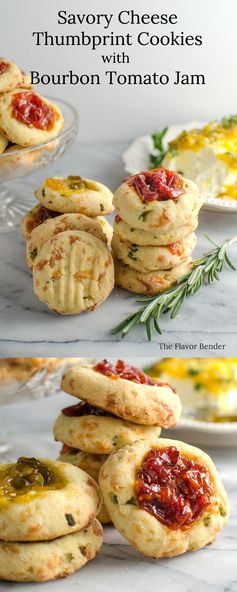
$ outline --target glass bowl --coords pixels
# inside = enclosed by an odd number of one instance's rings
[[[92,359],[82,358],[1,358],[0,363],[0,406],[5,405],[27,399],[37,399],[54,394],[61,391],[61,379],[64,372],[69,367],[92,362]],[[3,426],[0,418],[0,459],[2,460],[5,453],[11,446],[10,426]]]
[[[65,153],[75,140],[78,129],[78,116],[76,110],[70,104],[63,100],[50,97],[45,97],[50,101],[56,103],[63,113],[64,119],[64,127],[61,133],[54,139],[40,145],[16,150],[12,147],[7,153],[0,154],[0,233],[13,230],[19,223],[22,217],[30,207],[29,201],[25,197],[25,187],[18,183],[17,190],[11,187],[10,182],[14,180],[29,176],[38,171],[42,168],[50,165]],[[19,194],[19,198],[16,194]]]

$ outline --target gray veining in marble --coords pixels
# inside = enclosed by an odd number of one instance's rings
[[[27,584],[0,583],[0,592],[72,592],[82,590],[89,592],[129,592],[132,588],[139,592],[145,592],[153,590],[160,590],[164,592],[237,592],[237,500],[236,496],[237,484],[237,471],[236,450],[206,450],[216,463],[229,496],[231,511],[231,517],[228,524],[218,536],[215,543],[201,550],[175,558],[156,561],[140,555],[111,527],[105,527],[105,541],[101,554],[81,570],[69,578],[39,585]],[[12,441],[12,449],[9,454],[12,460],[21,455],[38,455],[56,458],[60,446],[53,442],[51,430],[54,420],[60,409],[69,403],[69,395],[59,394],[43,400],[26,402],[1,407],[1,419]]]
[[[33,294],[31,276],[25,264],[24,243],[19,230],[8,234],[0,236],[0,273],[1,281],[0,314],[1,323],[0,334],[0,355],[42,355],[46,356],[77,355],[97,355],[103,351],[104,357],[110,354],[125,355],[149,355],[160,354],[185,356],[194,353],[199,356],[208,355],[207,351],[200,349],[200,343],[212,345],[217,342],[226,347],[222,350],[212,350],[211,355],[234,355],[237,330],[236,324],[237,274],[227,269],[222,274],[221,281],[212,286],[204,286],[201,291],[187,302],[176,320],[171,321],[164,316],[161,323],[164,330],[163,337],[154,337],[152,343],[147,343],[143,327],[136,328],[126,339],[121,341],[119,336],[111,336],[110,328],[135,309],[135,296],[125,291],[116,289],[107,301],[94,311],[79,316],[61,317],[49,311]],[[124,176],[121,156],[126,144],[120,143],[101,144],[75,144],[71,151],[48,171],[42,171],[25,181],[26,193],[29,197],[29,204],[34,205],[33,190],[46,175],[65,175],[79,172],[86,177],[95,178],[107,184],[114,190]],[[205,231],[219,243],[236,234],[237,214],[226,214],[201,211],[198,235],[198,245],[195,252],[195,257],[209,249],[209,244],[204,236]],[[180,343],[187,348],[192,344],[199,344],[196,352],[191,349],[175,349],[175,343]],[[165,341],[173,346],[172,351],[162,352],[160,343]],[[232,258],[237,264],[237,246],[233,246],[231,253]]]

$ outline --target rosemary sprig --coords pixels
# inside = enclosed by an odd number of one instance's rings
[[[157,168],[159,167],[165,155],[166,151],[163,145],[163,140],[168,130],[168,127],[164,127],[161,131],[153,133],[152,137],[154,148],[155,149],[154,153],[149,154],[149,167],[150,169]]]
[[[237,235],[229,240],[225,241],[222,245],[218,245],[211,240],[206,234],[206,238],[215,246],[212,250],[203,254],[203,256],[193,261],[191,270],[170,288],[160,293],[156,296],[148,297],[144,296],[135,301],[139,303],[145,303],[136,312],[129,315],[112,329],[112,334],[121,333],[122,337],[126,335],[132,330],[135,325],[145,324],[146,328],[147,337],[150,342],[154,330],[158,335],[162,333],[159,322],[162,314],[168,313],[171,319],[175,318],[187,297],[196,293],[203,284],[205,279],[210,283],[220,279],[219,276],[225,264],[233,270],[236,270],[227,253],[227,249],[237,241]]]

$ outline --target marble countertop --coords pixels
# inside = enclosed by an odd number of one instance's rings
[[[165,592],[237,592],[237,502],[236,493],[237,487],[236,450],[206,449],[216,463],[228,493],[231,507],[231,516],[228,524],[219,535],[214,544],[201,550],[172,559],[152,560],[139,554],[111,527],[105,527],[105,540],[101,553],[81,570],[67,579],[38,585],[28,584],[0,583],[0,592],[72,592],[80,589],[89,592],[115,592],[128,591],[133,588],[138,592],[144,592],[158,588]],[[32,401],[24,401],[10,405],[1,407],[1,420],[11,444],[11,449],[8,454],[8,460],[14,460],[21,455],[37,455],[57,458],[59,447],[52,439],[52,426],[55,418],[62,406],[68,405],[68,395],[59,393],[44,400]]]
[[[162,336],[154,336],[152,343],[147,343],[144,328],[138,326],[126,339],[111,335],[111,328],[136,308],[135,295],[116,288],[109,299],[94,311],[77,316],[61,317],[51,312],[34,297],[31,276],[25,264],[24,243],[19,230],[0,236],[0,275],[1,279],[0,312],[1,325],[0,334],[0,356],[33,356],[53,356],[98,355],[101,351],[101,343],[103,343],[103,355],[152,355],[156,354],[185,356],[194,354],[200,357],[208,355],[233,355],[237,331],[233,321],[236,317],[237,285],[237,275],[227,268],[222,274],[220,283],[210,286],[206,285],[192,298],[188,300],[177,318],[172,321],[164,317],[161,324],[164,331]],[[83,176],[98,179],[114,189],[124,177],[121,155],[127,144],[121,142],[101,144],[75,144],[71,151],[50,169],[50,175],[65,175],[80,172]],[[198,245],[193,256],[198,255],[209,249],[209,244],[203,235],[206,231],[218,244],[236,233],[237,214],[226,214],[201,211],[198,233]],[[40,172],[24,181],[24,199],[29,195],[29,208],[35,204],[33,194],[34,189],[49,171]],[[210,350],[201,349],[201,344],[213,346],[217,342],[225,348]],[[231,259],[237,263],[237,246],[231,250]],[[162,350],[164,342],[171,346],[171,350]],[[197,350],[193,349],[194,344],[198,345]]]

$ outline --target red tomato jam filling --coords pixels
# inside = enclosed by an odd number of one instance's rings
[[[167,246],[167,247],[172,254],[180,256],[182,255],[184,251],[184,247],[183,246],[182,241],[177,241]]]
[[[103,361],[94,366],[94,370],[100,373],[113,378],[119,377],[127,380],[141,384],[144,384],[152,386],[156,385],[156,386],[160,383],[153,380],[139,369],[135,367],[126,364],[122,360],[118,360],[115,365],[111,364],[106,360]]]
[[[116,224],[117,222],[118,224],[121,220],[121,217],[117,214],[115,217]]]
[[[50,218],[53,218],[57,216],[61,215],[60,212],[57,212],[44,207],[45,206],[40,206],[39,211],[38,209],[37,214],[33,212],[32,216],[27,222],[27,231],[30,233],[36,227],[42,223],[46,220]]]
[[[23,91],[18,93],[13,96],[12,103],[12,115],[19,121],[31,127],[35,127],[35,128],[48,131],[52,128],[55,117],[55,113],[47,104],[43,102],[39,96],[32,92],[27,91]]]
[[[175,447],[172,446],[165,449],[151,449],[145,458],[141,467],[136,476],[135,489],[139,506],[150,513],[161,522],[172,529],[187,527],[199,518],[210,503],[210,497],[213,492],[213,487],[208,469],[195,461],[182,455]]]
[[[38,214],[37,219],[38,224],[40,224],[46,220],[50,218],[53,218],[58,216],[62,214],[61,213],[56,211],[54,211],[44,207],[45,206],[41,206],[40,210]]]
[[[156,200],[158,201],[175,200],[184,192],[182,185],[182,180],[179,174],[167,169],[158,168],[149,171],[145,171],[127,178],[125,181],[128,185],[134,188],[137,194],[143,202],[148,202]]]
[[[7,71],[8,66],[5,62],[1,61],[0,62],[0,75]]]
[[[94,416],[113,416],[112,414],[103,410],[99,408],[95,407],[83,402],[79,402],[78,404],[64,408],[62,411],[63,414],[67,416],[74,417],[93,415]]]
[[[73,455],[78,453],[79,451],[79,449],[74,448],[67,445],[63,443],[60,451],[60,455],[68,454],[68,453]]]

